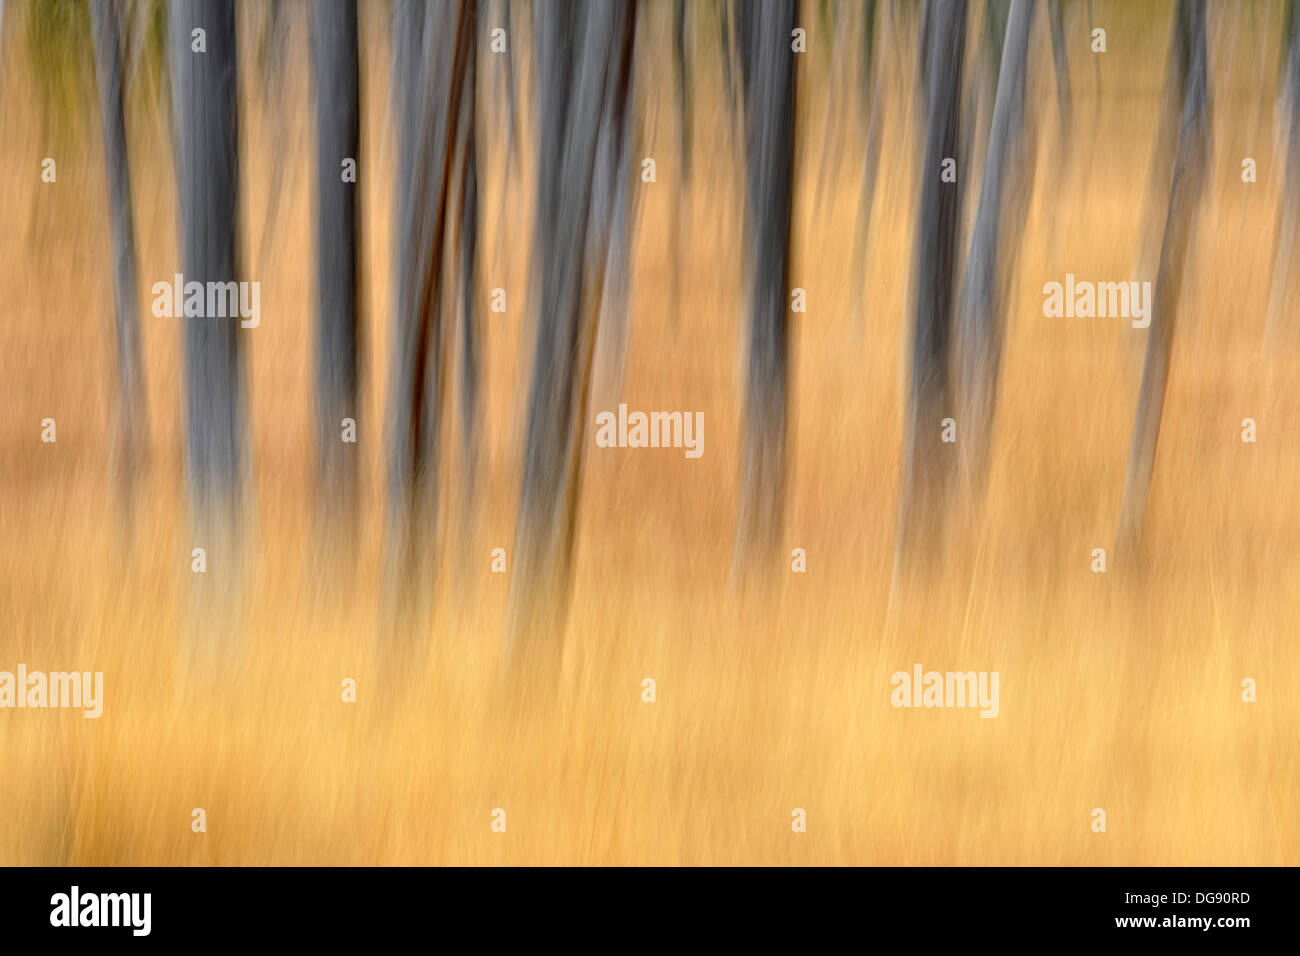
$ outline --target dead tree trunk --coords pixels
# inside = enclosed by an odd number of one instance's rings
[[[389,409],[390,519],[388,533],[388,575],[390,619],[405,620],[417,631],[426,623],[436,578],[434,563],[439,546],[439,472],[446,387],[448,321],[442,295],[442,263],[448,235],[454,131],[474,37],[475,5],[443,3],[428,7],[415,0],[405,0],[396,7],[394,22],[394,87],[400,116],[396,246],[400,251],[397,265],[395,330],[392,342]]]
[[[1006,292],[1018,249],[1018,242],[1026,211],[1032,173],[1032,147],[1024,133],[1028,43],[1034,8],[1033,0],[1013,0],[1006,27],[986,160],[966,268],[959,316],[956,364],[959,390],[959,447],[966,474],[978,499],[982,493],[988,470],[1004,333]]]
[[[873,207],[876,195],[875,189],[883,131],[885,97],[880,89],[881,69],[879,62],[876,21],[878,3],[874,0],[867,0],[862,11],[863,22],[861,82],[861,122],[866,131],[866,146],[864,155],[852,261],[858,272],[853,289],[853,321],[855,330],[860,334],[864,328],[862,293],[867,266],[867,253]]]
[[[1119,535],[1122,545],[1133,546],[1140,540],[1155,460],[1185,262],[1210,157],[1204,0],[1182,0],[1190,27],[1190,56],[1167,214],[1136,416],[1119,524]]]
[[[1164,90],[1156,128],[1156,140],[1151,159],[1137,267],[1140,275],[1147,276],[1158,267],[1168,207],[1169,190],[1181,128],[1180,116],[1185,99],[1192,53],[1191,12],[1187,4],[1180,0],[1173,15]]]
[[[669,268],[670,291],[668,304],[671,329],[677,329],[681,309],[681,288],[683,264],[683,250],[689,236],[686,226],[689,215],[693,113],[691,62],[686,46],[686,0],[673,0],[673,57],[677,87],[677,108],[679,123],[678,186],[676,198],[670,205],[671,221],[668,238],[670,245]]]
[[[906,577],[920,562],[938,553],[956,450],[944,440],[944,419],[953,417],[949,370],[957,231],[960,211],[959,182],[944,182],[941,176],[945,160],[952,159],[960,169],[960,93],[966,24],[966,0],[931,0],[926,5],[928,49],[925,58],[928,71],[926,131],[915,266],[915,309],[905,457],[897,553],[898,570]]]
[[[600,293],[600,309],[593,392],[602,409],[616,405],[621,395],[628,338],[633,230],[636,219],[638,194],[634,189],[638,168],[632,161],[633,125],[633,92],[636,63],[636,32],[634,27],[630,34],[631,48],[611,76],[612,85],[605,101],[598,141],[594,188],[590,220],[592,233],[587,246],[603,277]]]
[[[464,459],[465,503],[467,509],[472,502],[478,475],[478,454],[480,378],[481,366],[479,320],[480,313],[479,208],[479,174],[476,142],[478,72],[477,68],[478,46],[477,42],[468,57],[455,142],[459,195],[457,223],[456,292],[460,330],[460,398],[462,453]],[[480,16],[485,10],[488,0],[469,0],[478,4]]]
[[[772,570],[783,533],[789,388],[789,284],[795,128],[795,59],[789,38],[797,22],[798,4],[792,0],[756,0],[741,7],[739,14],[746,125],[746,194],[745,223],[749,322],[740,503],[736,542],[736,570],[746,577],[753,569]]]
[[[118,383],[115,462],[119,492],[128,510],[132,502],[135,471],[148,444],[148,423],[145,396],[136,282],[136,269],[130,176],[124,119],[120,41],[119,9],[117,0],[91,4],[91,12],[112,233],[115,294],[115,330]]]
[[[172,0],[170,22],[174,114],[177,122],[177,149],[184,273],[185,283],[230,283],[237,280],[237,204],[238,200],[237,81],[234,10],[222,0]],[[190,498],[201,547],[206,547],[210,573],[232,566],[246,461],[246,432],[239,319],[193,314],[187,308],[184,325],[187,472]],[[202,29],[206,52],[193,52],[194,31]]]
[[[600,278],[588,275],[595,166],[619,152],[598,150],[602,127],[609,121],[605,104],[630,66],[637,5],[605,0],[579,0],[575,3],[548,5],[534,12],[539,120],[537,212],[534,245],[538,309],[534,364],[529,392],[524,467],[506,637],[506,659],[516,668],[530,661],[547,670],[555,666],[567,610],[588,395],[599,301]],[[613,182],[616,174],[603,172],[602,181]]]
[[[1049,9],[1050,29],[1061,132],[1062,154],[1068,155],[1069,143],[1072,130],[1072,97],[1069,76],[1069,61],[1064,22],[1063,0],[1049,0]]]
[[[311,6],[312,53],[316,106],[317,301],[316,386],[317,426],[317,513],[322,524],[343,531],[345,544],[355,535],[356,443],[344,441],[344,419],[351,419],[355,430],[359,411],[357,403],[357,196],[356,171],[359,160],[359,116],[357,0],[324,0]]]

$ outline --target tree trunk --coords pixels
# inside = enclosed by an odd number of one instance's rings
[[[112,228],[115,295],[115,331],[118,377],[118,391],[115,463],[119,491],[128,510],[132,502],[135,471],[147,447],[149,431],[144,386],[136,279],[136,269],[130,175],[124,119],[120,41],[119,10],[117,0],[90,4],[106,166],[106,179]]]
[[[170,12],[171,58],[176,122],[184,282],[231,282],[237,279],[237,201],[238,197],[237,82],[234,10],[222,0],[173,0]],[[192,509],[209,563],[221,566],[232,557],[226,552],[236,538],[246,452],[246,432],[238,319],[187,315],[184,319],[187,472]],[[191,52],[192,30],[204,29],[206,52]]]
[[[938,553],[956,451],[942,440],[942,420],[953,416],[949,372],[957,230],[960,210],[960,182],[941,181],[944,159],[955,159],[959,169],[960,92],[966,25],[966,0],[931,0],[926,5],[928,52],[926,139],[921,176],[922,190],[915,272],[915,308],[906,445],[898,539],[898,569],[906,578],[919,563]]]
[[[398,193],[395,247],[399,249],[389,408],[390,518],[388,536],[389,587],[397,591],[389,596],[389,617],[410,623],[417,633],[426,624],[436,576],[433,566],[439,546],[439,471],[446,386],[448,318],[442,303],[442,262],[447,241],[453,153],[452,139],[474,37],[475,5],[446,3],[428,6],[413,0],[398,3],[394,20],[394,90],[400,116]]]
[[[480,313],[479,212],[479,174],[476,141],[478,72],[477,67],[478,43],[468,57],[467,72],[461,97],[456,143],[459,190],[457,273],[458,287],[456,291],[460,324],[460,399],[462,452],[464,459],[465,501],[467,508],[473,500],[478,474],[480,374],[481,368],[479,318]],[[478,4],[481,13],[490,0],[469,0]]]
[[[606,101],[630,65],[637,5],[599,0],[574,1],[535,10],[536,62],[540,132],[534,272],[539,307],[533,372],[529,391],[523,480],[507,626],[506,658],[512,668],[534,666],[552,670],[559,660],[558,646],[567,612],[587,403],[600,286],[587,273],[595,163],[617,156],[618,150],[597,151],[602,126],[607,122]]]
[[[316,363],[317,446],[317,513],[322,524],[344,533],[343,545],[352,541],[356,530],[356,444],[343,442],[343,419],[358,420],[357,387],[357,182],[343,180],[343,161],[359,162],[359,108],[357,14],[356,0],[322,0],[311,7],[312,57],[316,96],[317,324]]]
[[[749,322],[740,504],[736,544],[736,570],[745,578],[756,568],[771,575],[783,535],[789,390],[789,284],[795,125],[795,55],[791,49],[791,33],[797,23],[798,4],[792,0],[755,0],[739,9],[747,147],[746,205],[745,220]]]
[[[1007,22],[986,160],[965,275],[958,325],[959,447],[966,474],[977,498],[982,494],[988,470],[1005,324],[1005,301],[1025,216],[1033,168],[1031,149],[1024,131],[1028,42],[1034,7],[1032,0],[1014,0]]]
[[[1204,0],[1182,0],[1190,23],[1190,58],[1167,214],[1136,416],[1120,518],[1119,536],[1122,546],[1133,547],[1140,541],[1154,465],[1186,255],[1194,230],[1194,221],[1208,164],[1208,91],[1206,57]]]

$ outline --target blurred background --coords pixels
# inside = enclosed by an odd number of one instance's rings
[[[536,3],[6,0],[0,8],[0,388],[0,669],[103,671],[105,713],[7,709],[0,717],[0,862],[7,864],[1295,864],[1299,862],[1300,370],[1292,292],[1300,187],[1300,65],[1290,2],[840,2],[753,0]],[[999,671],[1001,713],[890,707],[890,675],[916,663],[938,671]],[[596,447],[594,417],[618,406],[704,413],[704,451]],[[1153,322],[1044,316],[1044,284],[1079,280],[1152,282]],[[260,322],[155,315],[153,283],[186,280],[259,282]]]

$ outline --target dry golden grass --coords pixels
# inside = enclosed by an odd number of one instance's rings
[[[256,514],[240,635],[231,634],[232,680],[203,687],[181,674],[190,550],[181,471],[180,323],[149,315],[149,284],[178,272],[172,174],[163,121],[134,107],[130,125],[152,452],[131,547],[114,519],[108,437],[113,394],[109,241],[97,120],[89,110],[71,132],[43,120],[21,40],[24,5],[7,4],[0,93],[2,400],[0,424],[0,668],[103,670],[106,702],[101,720],[59,710],[0,711],[0,864],[1295,864],[1300,861],[1300,652],[1300,369],[1295,355],[1261,348],[1281,167],[1272,156],[1275,45],[1210,18],[1216,157],[1181,313],[1142,561],[1112,550],[1145,338],[1116,321],[1042,318],[1040,286],[1051,279],[1131,276],[1168,30],[1101,3],[1110,34],[1099,99],[1089,55],[1074,51],[1075,154],[1062,162],[1043,22],[1033,32],[1038,168],[1012,305],[990,498],[979,528],[950,538],[948,567],[922,592],[891,599],[917,153],[897,99],[891,102],[860,329],[851,321],[852,240],[862,135],[850,131],[826,215],[812,218],[825,98],[823,71],[811,55],[804,73],[795,285],[808,289],[809,311],[795,324],[794,429],[787,545],[808,550],[808,574],[789,574],[761,606],[739,607],[728,588],[738,452],[739,210],[719,103],[702,99],[679,318],[667,315],[669,211],[675,201],[671,72],[652,73],[643,151],[658,157],[659,183],[644,189],[626,400],[631,407],[703,410],[706,454],[690,462],[678,451],[590,451],[584,475],[573,608],[560,677],[525,720],[506,704],[498,670],[507,576],[489,574],[489,549],[513,546],[527,340],[527,195],[502,194],[499,150],[488,173],[487,285],[507,288],[510,312],[487,321],[488,466],[475,528],[455,530],[413,696],[385,697],[378,675],[383,416],[391,235],[384,23],[366,11],[363,170],[366,288],[363,547],[326,558],[348,583],[322,599],[309,546],[312,493],[310,115],[302,24],[296,23],[288,114],[272,123],[259,114],[260,91],[244,91],[246,278],[262,281],[262,322],[247,342]],[[891,708],[889,676],[917,662],[939,670],[999,670],[1001,714]],[[287,163],[275,244],[256,261],[272,161]],[[1240,156],[1259,159],[1259,183],[1240,183]],[[58,184],[39,183],[40,157],[58,158]],[[1109,549],[1110,573],[1090,573],[1091,548]],[[58,444],[41,444],[39,421],[57,418]],[[358,680],[358,703],[340,703],[342,678]],[[1258,444],[1239,441],[1242,418],[1258,421]],[[1106,808],[1108,833],[1090,832],[1091,808]],[[658,702],[640,703],[642,678],[658,680]],[[791,833],[792,808],[808,811],[808,833]],[[1244,677],[1258,681],[1258,703],[1239,700]],[[206,808],[207,833],[190,832],[193,807]],[[508,810],[507,834],[488,827],[495,807]]]

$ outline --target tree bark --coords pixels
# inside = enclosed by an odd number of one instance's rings
[[[349,542],[356,532],[356,444],[343,442],[343,419],[358,420],[357,223],[357,182],[343,180],[343,161],[360,162],[357,15],[356,0],[320,0],[310,8],[312,61],[316,96],[316,308],[317,512],[322,524],[343,532]]]
[[[1208,90],[1206,57],[1204,0],[1181,0],[1190,22],[1190,57],[1175,160],[1145,358],[1119,524],[1120,545],[1131,548],[1141,540],[1162,415],[1185,262],[1208,163]]]
[[[119,9],[117,0],[105,0],[91,4],[91,13],[112,234],[115,298],[115,333],[118,381],[115,463],[120,494],[128,510],[133,499],[134,473],[147,447],[149,433],[142,364],[130,174],[124,117],[120,41]]]
[[[915,270],[915,310],[901,511],[899,520],[897,566],[904,577],[939,551],[956,449],[942,442],[942,419],[953,416],[949,371],[957,229],[960,211],[960,180],[946,183],[940,178],[945,159],[954,159],[959,169],[960,93],[966,26],[966,0],[931,0],[926,5],[928,49],[924,60],[928,69],[926,135],[921,178],[922,190]]]
[[[985,166],[966,268],[958,324],[959,446],[966,476],[977,498],[982,495],[988,471],[1005,324],[1005,300],[1026,212],[1033,168],[1031,150],[1024,130],[1028,43],[1034,8],[1032,0],[1014,0],[1007,23]]]
[[[749,320],[741,483],[736,545],[736,570],[746,578],[756,569],[773,572],[784,529],[789,387],[789,286],[795,126],[795,55],[791,49],[791,32],[797,24],[798,4],[792,0],[756,0],[740,7],[740,31],[746,123],[747,159],[745,223]]]
[[[231,282],[237,279],[237,204],[238,200],[237,81],[234,10],[222,0],[173,0],[170,12],[171,55],[176,123],[184,276],[186,283]],[[232,544],[237,530],[246,454],[246,431],[239,319],[199,316],[184,317],[187,473],[192,509],[201,533],[214,531],[217,539],[209,543],[208,559],[214,561],[213,549]],[[191,52],[191,30],[205,30],[206,53]]]

